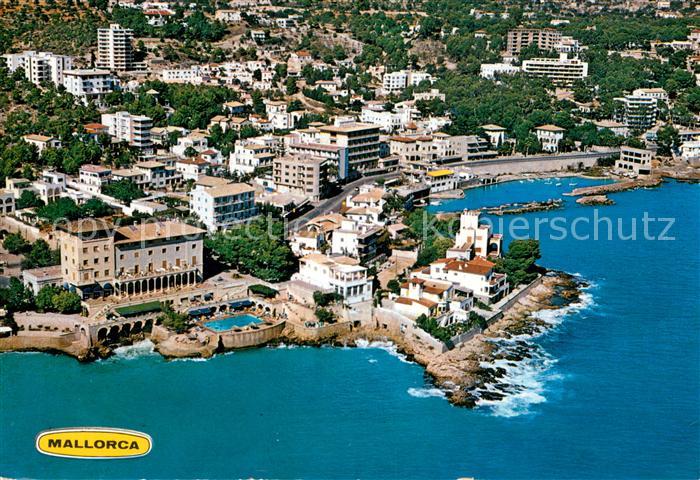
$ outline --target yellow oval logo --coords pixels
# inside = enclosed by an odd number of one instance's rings
[[[152,447],[152,440],[149,435],[135,431],[123,429],[87,427],[58,429],[41,432],[36,439],[36,449],[43,454],[54,456],[73,458],[100,459],[131,458],[143,456],[149,453]]]

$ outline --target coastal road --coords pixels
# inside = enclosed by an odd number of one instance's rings
[[[611,149],[604,152],[576,152],[554,155],[511,156],[485,160],[471,160],[445,164],[445,168],[457,166],[476,167],[482,167],[535,162],[541,162],[580,159],[602,158],[618,152],[620,149]],[[377,181],[381,179],[387,180],[399,177],[400,172],[392,172],[373,176],[363,177],[345,185],[337,195],[321,201],[310,210],[290,222],[290,229],[294,231],[298,230],[306,224],[312,218],[332,212],[337,212],[346,196],[359,186]]]
[[[393,172],[383,174],[359,178],[343,186],[341,191],[335,196],[322,200],[310,210],[290,222],[290,230],[297,230],[304,226],[311,219],[331,212],[335,212],[339,211],[341,205],[346,196],[354,191],[354,189],[366,184],[375,182],[380,179],[385,180],[396,178],[400,176],[400,172]]]
[[[602,152],[575,152],[552,155],[541,154],[543,155],[520,156],[498,157],[498,158],[482,160],[469,160],[447,164],[444,166],[465,166],[467,167],[478,166],[501,165],[513,163],[518,163],[541,162],[575,159],[603,158],[619,152],[619,149],[612,149]]]

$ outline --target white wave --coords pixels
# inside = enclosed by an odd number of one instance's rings
[[[147,339],[134,343],[131,345],[118,347],[113,350],[116,359],[125,360],[129,360],[146,356],[158,355],[155,351],[155,345],[148,339]]]
[[[530,353],[530,357],[517,361],[501,358],[488,362],[482,362],[482,368],[494,370],[498,369],[504,372],[491,383],[486,384],[480,392],[476,392],[477,397],[490,393],[503,396],[497,399],[479,398],[476,403],[478,407],[488,408],[494,416],[511,417],[530,413],[530,406],[546,402],[545,391],[545,383],[561,377],[549,372],[556,361],[539,347]],[[511,347],[505,346],[502,353],[507,353]]]
[[[295,349],[300,347],[298,345],[281,343],[276,346],[272,348],[279,349]]]
[[[369,349],[374,348],[383,350],[405,363],[411,363],[404,354],[400,353],[394,343],[387,341],[369,341],[365,339],[357,339],[355,343],[357,348],[365,349]]]
[[[209,360],[209,358],[195,357],[182,357],[178,358],[175,358],[171,359],[171,362],[205,362]]]
[[[437,388],[415,388],[411,387],[413,388],[408,388],[407,393],[412,396],[418,398],[425,398],[434,397],[445,398],[445,392]]]
[[[530,341],[563,322],[568,315],[580,312],[595,305],[593,295],[587,291],[592,288],[590,284],[583,290],[577,302],[557,309],[545,309],[532,313],[534,317],[544,321],[548,326],[540,326],[535,332],[491,340],[497,346],[496,355],[502,357],[488,362],[483,362],[479,365],[486,370],[491,370],[498,376],[472,393],[477,397],[477,406],[489,409],[494,416],[511,417],[531,413],[530,407],[547,401],[545,394],[548,383],[563,378],[551,370],[557,361],[540,346]],[[523,357],[519,360],[513,360],[508,357]]]
[[[578,301],[557,309],[545,309],[533,312],[532,316],[543,321],[552,326],[560,325],[567,315],[585,310],[595,305],[595,302],[592,294],[584,290],[581,293]]]

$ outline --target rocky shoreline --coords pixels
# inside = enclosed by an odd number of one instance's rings
[[[538,311],[560,309],[579,301],[581,292],[586,285],[565,272],[552,272],[543,278],[542,283],[531,290],[505,313],[503,317],[491,324],[483,333],[475,335],[471,340],[443,353],[438,353],[419,340],[391,334],[375,329],[359,329],[324,344],[343,346],[357,346],[358,341],[389,341],[395,345],[399,353],[405,355],[407,359],[423,366],[427,376],[435,386],[443,390],[448,401],[454,405],[473,408],[480,397],[474,392],[487,383],[492,382],[498,373],[481,365],[497,359],[501,354],[492,341],[501,338],[511,338],[517,335],[539,333],[551,326],[532,314]],[[524,348],[519,357],[508,358],[516,362],[529,353]]]
[[[265,345],[270,346],[280,345],[354,347],[373,342],[390,342],[406,359],[424,366],[426,375],[435,386],[443,390],[449,402],[457,406],[474,407],[480,397],[474,393],[498,376],[499,372],[483,367],[484,364],[498,359],[502,354],[494,344],[494,340],[511,338],[519,335],[540,332],[549,327],[547,323],[532,314],[536,312],[549,309],[558,309],[577,302],[585,285],[572,276],[562,272],[549,272],[542,280],[540,284],[534,287],[483,332],[450,350],[438,353],[433,347],[416,338],[386,331],[375,325],[355,328],[350,331],[321,339],[307,339],[294,334],[294,328],[286,329],[280,337]],[[136,337],[127,338],[114,345],[103,345],[82,351],[74,351],[24,347],[16,351],[38,351],[71,355],[83,363],[110,357],[115,348],[132,344],[148,337],[141,334]],[[208,345],[203,349],[190,350],[186,349],[173,350],[167,347],[167,337],[161,339],[157,333],[149,336],[155,345],[155,351],[167,359],[187,357],[207,358],[226,350],[220,345]],[[515,362],[528,354],[526,349],[520,353],[521,358],[509,358]]]

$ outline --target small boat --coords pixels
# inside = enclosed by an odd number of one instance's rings
[[[561,186],[562,184],[563,183],[559,182],[554,185],[556,186]]]
[[[576,186],[577,184],[576,182],[572,182],[567,185],[571,186]]]

